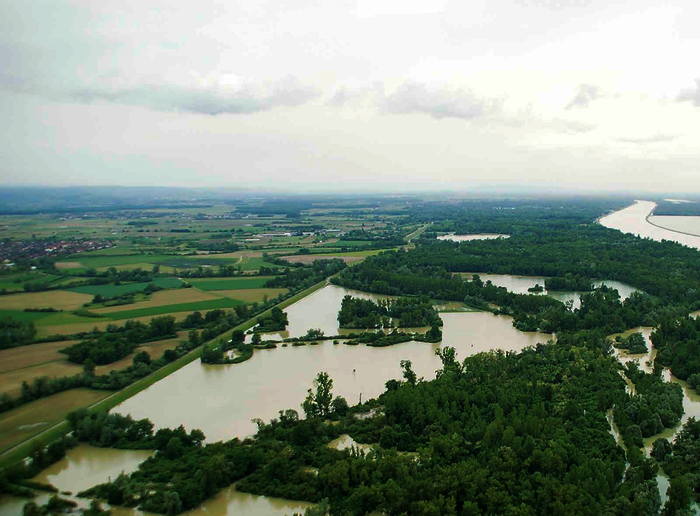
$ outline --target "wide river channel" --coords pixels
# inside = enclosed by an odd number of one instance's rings
[[[253,417],[268,420],[277,416],[280,409],[293,408],[301,412],[300,405],[316,374],[321,371],[327,371],[334,380],[333,394],[343,396],[352,404],[381,394],[387,380],[401,377],[400,360],[409,359],[418,375],[432,380],[440,364],[434,350],[441,345],[455,347],[460,358],[482,351],[499,349],[515,351],[551,339],[552,335],[520,332],[513,328],[511,318],[483,312],[441,313],[444,323],[442,344],[410,342],[385,348],[351,346],[324,341],[320,344],[256,351],[252,359],[238,365],[210,366],[195,361],[128,400],[113,410],[139,418],[148,417],[158,427],[202,428],[209,442],[251,435],[254,431]],[[81,445],[68,453],[67,457],[41,473],[35,480],[53,483],[59,489],[74,493],[125,472],[134,471],[151,452],[121,451]],[[267,336],[273,338],[302,336],[310,328],[320,328],[328,335],[339,334],[336,318],[343,296],[347,294],[373,299],[381,297],[329,285],[287,308],[290,323],[285,333]],[[308,504],[239,493],[232,486],[188,514],[214,516],[234,514],[257,515],[288,515],[302,511]],[[700,249],[700,237],[690,236],[653,226],[646,219],[655,204],[647,201],[638,201],[635,205],[602,218],[600,224],[657,240],[673,240]],[[482,279],[518,292],[524,292],[536,283],[544,285],[544,278],[480,274]],[[691,416],[700,417],[700,397],[668,373],[667,378],[682,384],[684,389],[685,420]],[[0,515],[19,515],[25,499],[4,497],[0,504]],[[618,289],[624,299],[635,290],[626,285],[606,280],[607,285]],[[578,293],[546,293],[563,301],[572,300],[578,306]],[[112,508],[115,516],[141,514],[131,509]],[[620,356],[621,360],[638,359],[645,368],[650,356]],[[659,483],[664,500],[667,480],[660,476]],[[671,438],[677,429],[664,432],[663,437]],[[643,332],[647,340],[651,329],[644,328]],[[644,444],[650,448],[653,438]]]

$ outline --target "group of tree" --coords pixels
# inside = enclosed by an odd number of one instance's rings
[[[691,386],[697,390],[700,386],[700,319],[689,316],[683,317],[674,317],[670,315],[662,319],[660,323],[651,334],[651,340],[657,352],[655,362],[669,368],[677,378],[688,381]]]
[[[271,309],[269,314],[264,316],[259,316],[257,320],[257,325],[253,330],[257,333],[273,332],[284,331],[289,323],[288,317],[286,312],[276,306]]]
[[[24,322],[11,317],[2,317],[0,320],[0,349],[7,349],[28,344],[33,341],[37,333],[34,323],[30,321]]]
[[[645,354],[649,351],[644,337],[641,332],[634,332],[627,336],[623,336],[619,335],[615,337],[613,345],[616,348],[625,350],[630,354]]]
[[[465,281],[462,276],[449,271],[439,265],[415,265],[414,253],[422,254],[421,247],[411,252],[388,252],[372,257],[332,278],[332,282],[349,288],[383,294],[407,296],[427,296],[432,299],[439,299],[461,301],[475,307],[513,316],[513,326],[523,331],[542,331],[546,333],[595,329],[605,330],[608,334],[622,332],[630,328],[651,324],[665,313],[666,308],[659,300],[640,292],[635,292],[622,302],[617,291],[605,285],[581,296],[581,306],[574,311],[571,306],[546,296],[513,293],[488,281],[484,283],[478,275],[474,275],[471,281]],[[424,261],[432,260],[430,255],[425,255]]]
[[[343,260],[335,258],[328,260],[323,259],[313,261],[311,265],[297,266],[302,264],[295,264],[292,268],[286,269],[275,277],[268,280],[265,284],[265,288],[286,288],[293,292],[298,292],[308,288],[321,281],[347,268],[347,266]],[[265,260],[273,263],[282,265],[289,267],[291,264],[271,255],[266,255]]]
[[[359,335],[347,335],[351,338],[344,343],[348,345],[364,344],[370,347],[387,347],[405,342],[414,341],[432,343],[437,343],[442,341],[442,332],[440,328],[436,323],[431,328],[424,333],[402,331],[395,329],[389,333],[385,333],[380,331],[372,332],[364,332]]]
[[[176,326],[175,317],[171,316],[153,317],[148,324],[132,321],[127,321],[124,326],[124,331],[118,332],[105,331],[97,334],[93,337],[59,350],[68,355],[68,360],[75,363],[82,364],[87,360],[91,360],[96,365],[104,365],[114,362],[131,354],[138,345],[150,341],[176,337]]]
[[[433,325],[442,326],[442,321],[429,298],[425,296],[411,298],[405,297],[394,299],[384,299],[376,301],[358,298],[347,295],[342,300],[340,311],[337,316],[340,328],[358,328],[369,329],[399,327],[403,328],[433,326]]]

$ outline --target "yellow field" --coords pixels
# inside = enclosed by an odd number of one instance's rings
[[[2,373],[18,369],[27,368],[48,362],[65,359],[65,355],[57,351],[80,341],[74,340],[69,340],[60,342],[52,342],[19,347],[0,351],[0,383],[2,380]]]
[[[70,335],[75,333],[91,331],[95,327],[102,331],[110,324],[123,325],[124,321],[114,321],[110,320],[104,321],[96,321],[94,322],[57,325],[37,326],[37,336],[40,338],[52,335]],[[184,312],[169,313],[166,315],[175,317],[176,322],[182,321],[193,312],[188,311]],[[147,323],[154,317],[160,317],[163,315],[154,315],[135,318],[131,320]],[[203,315],[211,310],[199,310]]]
[[[0,414],[0,453],[64,419],[68,413],[81,407],[90,405],[110,395],[110,391],[94,391],[86,389],[75,389],[57,394],[33,402],[4,413]]]
[[[0,296],[0,310],[22,310],[26,308],[46,308],[50,307],[59,310],[74,310],[89,302],[93,299],[92,295],[59,290],[43,292],[15,294]]]
[[[51,378],[63,376],[71,376],[82,372],[82,365],[71,363],[66,359],[66,355],[57,351],[80,341],[73,340],[56,343],[39,344],[17,348],[0,352],[0,358],[2,370],[0,374],[0,394],[6,393],[14,397],[20,393],[21,385],[25,380],[31,383],[35,378],[46,376]],[[96,368],[96,374],[106,374],[114,370],[120,370],[132,365],[133,356],[138,352],[147,351],[153,359],[160,358],[165,350],[175,348],[181,340],[187,340],[187,331],[180,331],[177,337],[143,344],[136,349],[134,353],[116,362]],[[5,353],[11,354],[6,357]]]
[[[282,293],[286,293],[288,289],[282,288],[262,288],[260,289],[248,289],[230,290],[212,291],[214,293],[227,298],[240,300],[248,303],[259,302],[263,302],[265,294],[270,299],[277,296]]]
[[[174,304],[204,301],[213,299],[217,299],[217,296],[199,290],[194,288],[160,291],[153,294],[149,300],[139,302],[132,304],[103,308],[93,309],[92,312],[100,314],[112,313],[122,311],[169,305]]]
[[[57,269],[72,269],[81,268],[84,266],[78,262],[59,262],[55,264],[55,265]]]
[[[0,377],[0,394],[6,393],[14,397],[19,395],[22,382],[25,380],[31,383],[36,378],[46,376],[51,378],[65,376],[72,376],[82,371],[82,366],[68,362],[66,359],[44,363],[32,367],[15,370],[3,373]]]

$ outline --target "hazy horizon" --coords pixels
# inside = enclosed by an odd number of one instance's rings
[[[700,193],[700,67],[697,63],[699,4],[685,0],[670,5],[648,0],[619,6],[600,0],[514,3],[505,0],[470,2],[399,0],[252,2],[173,4],[160,0],[76,1],[0,4],[0,151],[3,155],[0,184],[22,186],[109,185],[237,188],[249,190],[377,193],[539,190],[580,193],[685,191]]]

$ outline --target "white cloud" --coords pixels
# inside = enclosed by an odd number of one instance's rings
[[[185,112],[210,115],[231,114],[249,114],[280,107],[290,107],[302,105],[320,96],[320,90],[304,84],[294,77],[287,77],[272,81],[256,81],[231,75],[224,75],[205,78],[190,74],[180,79],[172,79],[156,77],[126,80],[120,77],[101,77],[80,83],[75,80],[73,84],[42,82],[43,78],[28,80],[6,78],[0,79],[4,87],[13,91],[35,94],[55,100],[84,103],[103,102],[147,107],[159,111]]]
[[[383,98],[380,102],[380,107],[383,112],[394,114],[424,114],[437,119],[452,118],[470,120],[495,114],[499,112],[502,104],[500,100],[480,97],[470,90],[462,87],[433,86],[408,80],[402,84],[393,92]]]

